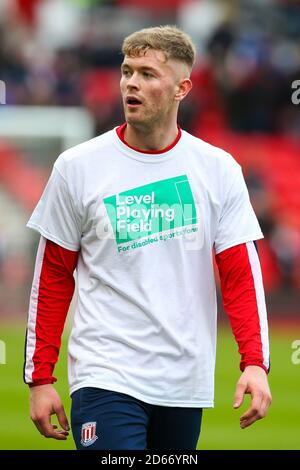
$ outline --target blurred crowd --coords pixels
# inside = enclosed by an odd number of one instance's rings
[[[202,85],[205,78],[210,80],[210,96],[206,96],[201,86],[196,91],[198,98],[198,109],[191,110],[188,102],[185,112],[189,127],[212,103],[214,91],[220,99],[228,126],[237,131],[284,132],[300,135],[300,119],[298,109],[291,102],[291,83],[300,77],[300,2],[283,0],[113,0],[2,0],[0,10],[0,77],[6,82],[8,91],[7,104],[55,105],[64,106],[81,104],[89,108],[96,120],[96,133],[111,127],[112,123],[119,122],[121,113],[118,92],[119,66],[121,61],[120,46],[124,36],[136,29],[154,24],[174,22],[190,34],[198,47],[198,56],[194,74]]]
[[[6,105],[67,106],[84,106],[94,118],[94,135],[99,134],[121,123],[123,116],[119,92],[119,68],[122,58],[120,47],[124,36],[140,28],[160,24],[176,24],[190,34],[197,47],[198,55],[192,78],[195,86],[180,110],[180,123],[182,127],[206,140],[221,132],[238,133],[244,136],[257,134],[284,135],[298,143],[300,161],[300,107],[292,104],[292,82],[300,78],[300,1],[287,0],[0,0],[0,79],[6,83]],[[300,226],[272,211],[272,196],[263,172],[247,166],[247,181],[251,197],[268,243],[264,250],[266,262],[273,274],[269,287],[300,290],[299,262],[300,258]],[[0,279],[5,254],[0,231]]]

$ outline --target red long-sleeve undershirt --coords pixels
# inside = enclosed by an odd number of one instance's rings
[[[57,380],[52,374],[57,361],[61,344],[61,338],[70,303],[73,296],[75,285],[73,274],[76,267],[79,253],[64,248],[41,236],[36,261],[35,270],[30,299],[28,324],[26,336],[24,378],[26,383],[37,385],[52,383]]]
[[[26,337],[26,342],[24,372],[24,381],[31,386],[53,383],[57,380],[53,375],[53,371],[58,358],[61,342],[61,338],[66,318],[74,291],[75,284],[73,274],[77,264],[79,253],[64,248],[41,236],[36,261],[35,270],[30,299],[28,325]],[[264,344],[267,340],[264,324],[264,303],[263,290],[258,255],[253,251],[255,246],[252,242],[227,249],[215,256],[220,274],[221,286],[224,308],[228,315],[241,355],[240,367],[242,371],[248,365],[256,365],[261,367],[268,373],[268,361]]]
[[[240,366],[242,372],[246,366],[255,365],[262,367],[268,373],[269,367],[268,331],[264,293],[260,264],[258,254],[254,242],[248,242],[225,250],[216,256],[216,260],[220,275],[221,289],[224,309],[228,316],[230,321],[231,327],[235,337],[241,357]]]

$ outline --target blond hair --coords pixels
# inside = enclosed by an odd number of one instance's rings
[[[122,53],[127,56],[132,57],[136,57],[146,53],[146,51],[150,49],[162,51],[166,55],[166,60],[171,59],[177,60],[186,63],[191,71],[195,61],[196,49],[190,37],[184,32],[175,26],[165,26],[149,27],[135,32],[124,39],[122,47]]]

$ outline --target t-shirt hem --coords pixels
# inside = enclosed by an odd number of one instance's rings
[[[240,244],[242,243],[246,243],[252,241],[261,239],[265,238],[263,234],[257,235],[259,234],[254,234],[254,235],[241,238],[223,245],[214,251],[216,255],[218,254],[225,250]]]
[[[181,407],[194,408],[192,407],[201,408],[214,408],[214,401],[172,401],[170,400],[166,401],[153,399],[149,397],[143,395],[137,392],[113,385],[109,385],[100,383],[90,382],[86,382],[79,385],[71,387],[69,392],[70,396],[76,391],[82,388],[89,387],[100,388],[125,394],[131,396],[148,404],[160,406],[171,407]]]
[[[66,249],[74,251],[78,251],[80,249],[79,248],[62,240],[55,236],[50,233],[46,230],[40,226],[31,222],[27,222],[26,227],[33,229],[40,233],[41,235]]]

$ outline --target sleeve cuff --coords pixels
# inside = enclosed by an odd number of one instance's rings
[[[26,384],[31,388],[39,385],[41,385],[52,384],[57,381],[55,380],[57,379],[40,379],[42,380],[37,380],[31,383]]]
[[[247,366],[256,366],[260,367],[265,371],[268,376],[269,372],[269,369],[264,365],[260,363],[250,362],[252,363],[247,363],[240,366],[240,370],[243,372]]]

